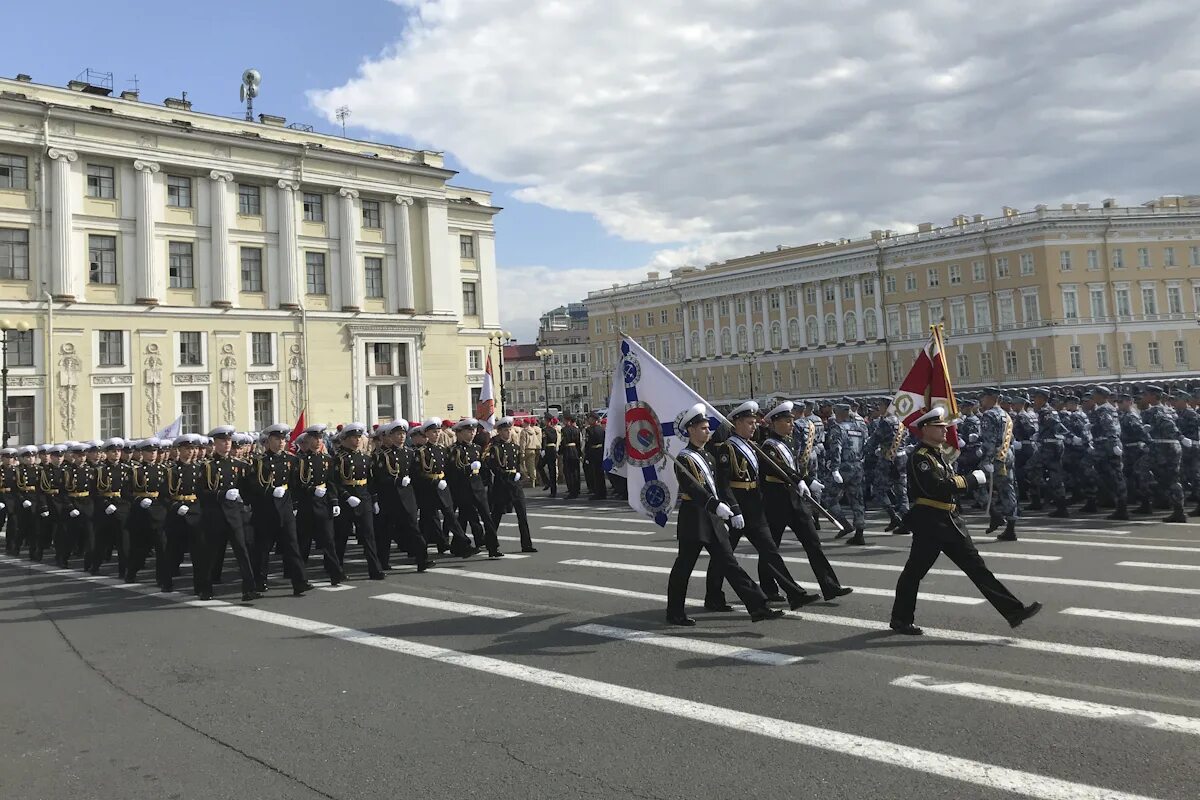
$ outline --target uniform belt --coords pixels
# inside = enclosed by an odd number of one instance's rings
[[[513,469],[504,470],[505,474],[516,474],[517,470]]]
[[[288,489],[288,485],[286,484],[280,484],[282,485],[278,485],[271,487],[272,489],[279,488],[286,490]]]
[[[548,444],[543,446],[543,449],[557,449],[557,444]]]
[[[105,492],[100,495],[106,498],[118,498],[122,496],[122,492]]]
[[[153,499],[159,496],[159,492],[144,492],[135,494],[136,497],[140,499],[144,499],[148,498]]]
[[[444,479],[445,476],[444,473],[438,472],[440,473],[425,473],[424,477],[431,480],[439,480]]]
[[[579,446],[575,443],[568,443],[563,446],[567,447],[575,447]]]
[[[47,495],[57,495],[60,491],[56,489],[47,489],[42,492]]]
[[[777,477],[773,476],[766,476],[765,479],[768,483],[786,484],[787,482]]]
[[[539,448],[526,448],[524,449],[528,452],[537,452]]]
[[[307,488],[314,490],[317,489],[325,489],[327,488],[326,484],[322,483],[323,484],[318,484]]]
[[[730,487],[736,489],[749,490],[757,488],[758,484],[757,481],[730,481]]]
[[[1165,444],[1180,444],[1182,443],[1175,439],[1154,439],[1152,440],[1154,443]]]
[[[590,450],[591,449],[598,448],[602,448],[604,444],[593,444],[588,446]]]
[[[75,498],[85,498],[90,496],[90,492],[71,492],[68,496]]]
[[[364,486],[367,484],[367,480],[363,479],[361,480],[350,480],[343,482],[348,486]]]
[[[915,505],[920,505],[946,511],[953,511],[956,506],[952,503],[948,503],[927,498],[922,497],[916,499],[914,502]]]
[[[6,494],[10,494],[10,490],[6,489],[0,489],[0,495]]]
[[[188,502],[196,502],[197,496],[195,495],[175,495],[171,496],[171,501]]]
[[[681,493],[679,496],[681,501],[682,500],[686,500],[690,501],[692,499],[691,496],[685,493]]]

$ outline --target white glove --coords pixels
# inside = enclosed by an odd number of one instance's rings
[[[45,511],[40,512],[40,517],[45,518],[49,517],[49,511],[47,510]]]
[[[968,443],[976,443],[979,439],[979,435],[974,433],[968,434]]]
[[[139,506],[143,509],[148,509],[152,504],[152,498],[142,498],[139,502]]]
[[[274,488],[272,494],[274,498],[278,499],[283,498],[287,491],[286,487],[279,486]]]
[[[188,505],[180,505],[176,511],[177,515],[182,516],[186,516],[190,509]]]
[[[322,498],[326,496],[327,492],[327,488],[323,487],[317,487],[314,491],[314,496],[318,498]]]
[[[77,509],[72,509],[68,515],[72,518],[76,518],[80,516],[80,511]]]
[[[360,505],[361,501],[357,496],[352,495],[347,498],[348,505],[352,508],[356,508]]]
[[[838,484],[839,485],[843,483],[843,478],[838,470],[834,470],[831,476],[834,484]]]
[[[1122,448],[1118,446],[1117,446],[1113,448],[1113,451],[1114,455],[1121,456],[1123,452]]]
[[[241,499],[240,490],[236,488],[234,488],[227,491],[224,496],[226,500],[231,501],[237,501]]]
[[[1022,446],[1022,442],[1019,440],[1014,440],[1011,444],[1011,449],[1015,452],[1020,450]]]
[[[1193,443],[1190,439],[1186,437],[1181,437],[1181,443],[1184,448],[1190,448]]]
[[[104,510],[105,515],[112,515],[117,509],[115,505],[109,504]]]
[[[373,513],[377,515],[380,513],[380,507],[378,503],[379,502],[374,502],[373,505]]]
[[[722,520],[729,521],[733,516],[731,508],[723,502],[718,504],[717,508],[715,510],[716,515]]]
[[[1084,441],[1081,437],[1073,436],[1071,442],[1075,446],[1083,446]]]
[[[445,480],[439,480],[437,486],[437,490],[441,491],[446,489],[448,485]]]
[[[743,514],[738,514],[732,517],[730,521],[732,528],[740,530],[743,529],[745,524]]]
[[[818,480],[814,478],[810,482],[809,486],[810,490],[810,493],[820,494],[824,490],[825,486]]]
[[[982,470],[977,469],[971,472],[971,476],[976,480],[978,484],[985,484],[987,480],[987,474]]]
[[[477,460],[470,462],[470,467],[473,473],[478,473],[481,468],[481,462]]]
[[[401,483],[401,487],[408,487],[411,483],[411,477],[406,475],[402,478]]]
[[[341,506],[333,506],[332,511],[332,517],[336,517],[340,516],[341,510]]]
[[[520,472],[516,472],[514,477],[514,481],[518,482],[520,481],[522,476]]]
[[[33,504],[32,503],[32,502],[28,500],[24,500],[22,503],[22,507],[26,509],[31,508]]]
[[[992,474],[994,470],[994,464],[988,463],[983,465],[982,469],[984,473],[988,474]]]
[[[796,485],[796,488],[801,498],[807,498],[811,497],[812,493],[809,487],[803,481],[799,481]]]

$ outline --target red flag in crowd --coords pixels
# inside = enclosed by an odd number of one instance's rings
[[[297,421],[295,426],[292,431],[289,438],[289,449],[295,450],[295,443],[297,439],[304,431],[306,427],[305,416],[305,411],[302,410]]]
[[[957,419],[959,412],[945,361],[945,353],[940,324],[932,327],[930,339],[919,354],[912,368],[902,383],[893,401],[890,409],[900,417],[906,427],[910,427],[924,413],[938,406],[945,407],[948,421]],[[960,446],[956,425],[951,425],[948,430],[946,443],[958,450]]]

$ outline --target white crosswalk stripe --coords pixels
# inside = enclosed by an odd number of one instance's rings
[[[521,616],[520,612],[511,611],[425,597],[411,594],[392,592],[373,596],[372,599],[450,612],[463,615],[496,619],[507,619]]]
[[[697,654],[772,666],[786,666],[803,661],[801,657],[748,648],[736,647],[698,639],[679,637],[638,630],[594,624],[571,627],[572,631],[589,635],[634,642]]]
[[[987,557],[992,558],[998,558],[1016,560],[1041,561],[1060,561],[1063,557],[1052,555],[1017,553],[1001,550],[987,550]],[[856,548],[862,550],[874,550],[894,552],[908,552],[910,548],[906,547],[897,547],[881,545],[863,545]]]
[[[1117,566],[1144,568],[1166,570],[1191,571],[1200,571],[1200,565],[1188,564],[1178,564],[1126,561],[1121,562],[1117,562]]]
[[[1070,615],[1131,622],[1200,628],[1200,619],[1117,611],[1071,607],[1063,610],[1059,613]]]

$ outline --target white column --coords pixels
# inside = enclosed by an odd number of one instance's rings
[[[817,347],[825,347],[827,340],[826,335],[823,293],[823,283],[818,281],[816,285],[816,310],[815,314],[818,325],[818,334],[819,340]]]
[[[835,292],[835,307],[836,339],[837,343],[841,344],[845,342],[843,313],[842,296],[842,286],[839,280],[834,282]]]
[[[364,275],[357,262],[357,248],[356,244],[359,231],[360,213],[356,202],[360,193],[355,189],[343,188],[338,191],[340,196],[339,245],[340,277],[342,289],[342,311],[355,312],[361,310],[364,293]]]
[[[707,322],[704,312],[704,306],[703,302],[697,302],[697,306],[699,319],[699,347],[700,349],[699,356],[701,359],[708,357],[706,339]]]
[[[423,200],[424,213],[424,230],[426,305],[431,313],[461,317],[461,279],[457,253],[451,253],[448,229],[447,201],[441,198],[427,198]]]
[[[858,329],[856,337],[856,341],[865,341],[865,328],[863,314],[861,292],[861,276],[854,278],[854,298],[855,312]]]
[[[798,343],[799,347],[807,347],[811,345],[807,340],[807,336],[806,315],[804,307],[804,286],[802,282],[796,286],[797,298],[797,315],[800,339]]]
[[[279,222],[278,228],[279,254],[279,306],[284,309],[297,309],[300,303],[300,289],[297,251],[296,202],[295,193],[299,188],[299,182],[287,180],[279,180],[277,193]]]
[[[877,330],[877,340],[882,338],[886,335],[885,330],[885,320],[883,316],[881,301],[881,286],[877,275],[872,277],[874,291],[873,296]]]
[[[51,294],[56,301],[74,302],[76,298],[73,284],[72,229],[73,218],[71,180],[71,164],[77,160],[77,153],[70,151],[51,148],[47,154],[51,160],[52,174],[51,185],[53,194],[51,206],[51,257],[49,281]],[[85,272],[84,281],[88,280]]]
[[[685,359],[690,360],[693,356],[691,347],[690,328],[691,311],[692,305],[684,303],[684,313],[683,317],[684,323],[684,343]]]
[[[770,346],[770,320],[769,293],[764,290],[761,294],[761,299],[762,307],[761,311],[763,328],[764,332],[763,339],[763,351],[768,350]]]
[[[490,231],[482,231],[476,234],[476,241],[479,275],[478,298],[478,307],[480,314],[480,323],[482,327],[491,327],[500,325],[498,294],[498,284],[495,253],[495,234]]]
[[[754,352],[752,306],[753,297],[749,293],[745,297],[745,322],[747,333],[747,353]]]
[[[411,243],[411,232],[410,209],[413,205],[413,198],[404,196],[395,196],[395,225],[396,271],[395,282],[397,287],[398,309],[399,313],[416,314],[413,278]]]
[[[230,251],[229,188],[233,180],[233,173],[213,169],[210,173],[211,211],[212,294],[211,306],[229,308],[235,304],[239,288],[239,270],[234,271]]]
[[[160,171],[160,164],[136,159],[133,164],[136,174],[137,187],[136,202],[135,298],[137,304],[150,305],[158,305],[162,292],[158,282],[154,256],[155,208],[153,193],[154,175]]]
[[[723,356],[728,356],[731,354],[723,352],[721,341],[721,324],[720,303],[720,299],[714,299],[714,319],[713,323],[714,327],[714,349],[713,356],[719,358]]]
[[[781,287],[778,291],[779,306],[778,313],[781,332],[781,340],[784,348],[791,348],[791,343],[789,339],[788,324],[789,317],[786,302],[786,290]]]

